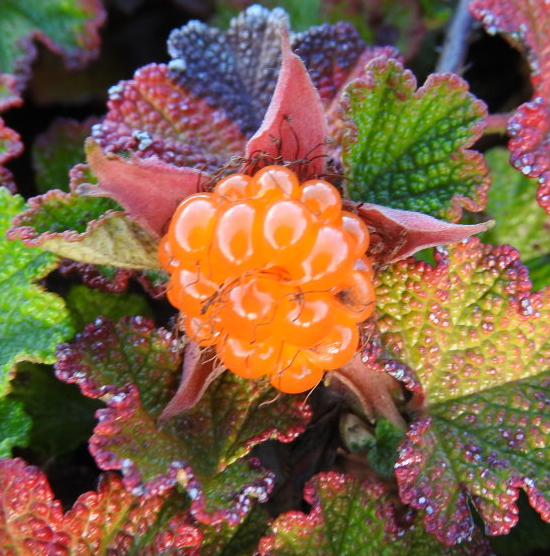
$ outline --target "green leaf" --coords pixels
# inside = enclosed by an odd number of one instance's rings
[[[397,512],[383,484],[357,480],[350,476],[334,473],[324,473],[316,476],[306,486],[304,497],[313,507],[307,515],[296,511],[280,515],[271,526],[271,535],[263,538],[259,547],[260,556],[356,556],[359,548],[364,550],[360,554],[392,556],[455,556],[464,555],[479,556],[490,553],[486,541],[478,534],[474,540],[455,547],[445,547],[415,524],[408,529],[398,525]]]
[[[29,431],[33,422],[24,411],[23,405],[18,401],[8,398],[0,399],[0,458],[11,457],[11,449],[14,445],[22,447],[27,446],[29,438]]]
[[[100,197],[85,197],[72,192],[67,194],[57,190],[52,190],[41,196],[33,198],[29,201],[30,209],[17,217],[14,221],[8,237],[22,239],[27,245],[38,246],[57,255],[88,264],[104,265],[135,269],[158,268],[157,241],[136,224],[129,220],[123,212],[115,210],[120,207],[113,200]]]
[[[438,249],[435,268],[411,258],[380,274],[377,290],[377,306],[384,347],[415,371],[426,395],[425,406],[400,447],[396,473],[403,501],[424,512],[425,527],[447,545],[468,538],[473,526],[468,501],[475,505],[490,534],[506,534],[517,520],[516,501],[520,487],[526,491],[530,502],[546,521],[550,521],[550,453],[546,440],[550,425],[549,399],[550,377],[550,289],[531,294],[527,270],[521,263],[518,252],[509,246],[491,247],[473,239],[445,250]]]
[[[8,241],[4,236],[12,218],[24,208],[23,201],[20,197],[10,195],[6,188],[0,188],[0,259],[2,263],[0,271],[0,398],[6,394],[9,388],[10,375],[16,363],[22,361],[53,363],[55,346],[72,335],[69,316],[62,299],[54,294],[46,292],[43,288],[33,283],[43,278],[56,267],[57,261],[54,256],[25,246],[19,241]]]
[[[56,366],[58,377],[69,382],[77,382],[86,395],[106,399],[108,408],[99,411],[99,422],[90,441],[91,451],[102,469],[122,469],[126,485],[138,492],[160,492],[178,483],[186,487],[193,500],[192,511],[197,519],[207,522],[223,520],[234,526],[248,510],[251,497],[265,498],[269,481],[263,472],[251,467],[241,459],[258,443],[271,438],[288,442],[302,431],[311,414],[300,398],[295,396],[275,397],[274,390],[256,382],[243,380],[227,371],[209,387],[202,399],[193,409],[173,420],[158,422],[162,411],[175,392],[180,376],[179,343],[167,330],[155,329],[151,321],[137,317],[114,324],[100,318],[77,336],[74,343],[60,346]]]
[[[105,14],[98,0],[51,0],[44,2],[37,0],[4,0],[0,6],[0,71],[4,73],[15,74],[21,79],[26,79],[30,71],[29,66],[37,53],[31,41],[37,36],[53,51],[62,55],[68,65],[76,67],[93,58],[97,54],[99,45],[98,27],[104,22]]]
[[[32,147],[31,155],[35,176],[35,182],[37,189],[41,192],[45,192],[51,189],[58,189],[68,192],[69,188],[69,173],[72,168],[85,160],[84,141],[90,134],[92,125],[97,122],[97,118],[91,118],[83,122],[78,122],[74,120],[59,118],[53,122],[49,128],[37,138]]]
[[[489,243],[496,244],[509,243],[519,250],[525,262],[541,256],[550,252],[550,218],[538,204],[536,200],[536,194],[538,186],[537,180],[525,176],[512,167],[509,162],[510,152],[504,148],[495,148],[486,153],[485,157],[489,166],[492,183],[485,211],[496,221],[496,226],[484,234],[483,240]]]
[[[96,422],[94,412],[103,405],[94,400],[84,397],[76,386],[66,384],[56,379],[51,368],[47,366],[28,363],[20,363],[17,368],[17,374],[12,383],[12,391],[9,397],[23,406],[26,412],[32,419],[32,427],[30,431],[30,445],[32,449],[48,456],[53,456],[62,454],[72,451],[89,438]]]
[[[79,284],[71,286],[67,296],[67,303],[75,330],[79,331],[99,316],[115,321],[120,319],[124,316],[135,316],[140,315],[153,318],[152,311],[144,296],[134,293],[108,293],[90,289],[83,285]]]
[[[351,83],[345,90],[343,100],[345,126],[342,156],[347,175],[354,180],[347,186],[353,200],[424,213],[453,220],[459,220],[463,207],[473,211],[481,210],[485,204],[488,185],[487,171],[481,154],[466,149],[480,136],[486,111],[484,104],[469,94],[467,83],[454,74],[431,74],[421,89],[416,90],[416,81],[412,73],[395,60],[381,57],[368,63],[363,76]]]

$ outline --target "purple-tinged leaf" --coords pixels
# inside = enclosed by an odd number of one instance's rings
[[[162,497],[141,498],[133,496],[124,487],[120,479],[114,474],[103,475],[100,479],[97,492],[88,492],[80,496],[70,510],[64,514],[60,502],[55,499],[45,476],[39,469],[27,465],[20,459],[5,459],[0,461],[0,556],[107,556],[111,554],[126,556],[139,553],[144,556],[197,556],[202,540],[202,534],[190,521],[186,513],[178,510],[178,503]]]
[[[34,0],[18,0],[17,3],[4,2],[0,8],[0,71],[4,74],[12,74],[16,77],[18,89],[22,89],[30,75],[30,67],[38,52],[33,42],[37,39],[54,52],[62,56],[68,67],[74,68],[79,67],[95,57],[99,50],[99,39],[98,28],[105,22],[105,13],[99,0],[77,0],[69,4],[61,0],[53,0],[46,2]]]
[[[161,329],[155,330],[150,320],[125,318],[116,325],[100,319],[77,335],[74,343],[61,345],[57,354],[56,372],[59,378],[68,382],[77,382],[86,396],[103,398],[108,407],[98,413],[99,423],[90,442],[92,451],[101,469],[122,469],[125,483],[131,489],[151,495],[165,490],[179,483],[185,486],[193,501],[192,510],[197,519],[208,522],[224,520],[235,525],[247,511],[251,497],[265,497],[271,483],[270,476],[250,467],[241,460],[255,444],[271,438],[289,442],[302,431],[310,417],[310,411],[299,398],[287,396],[274,399],[274,390],[263,385],[240,379],[227,371],[209,386],[202,399],[193,409],[173,420],[158,422],[163,409],[174,394],[180,373],[178,344],[171,334]]]
[[[493,225],[492,221],[473,225],[464,225],[449,223],[418,212],[400,210],[367,203],[356,203],[355,206],[358,214],[368,226],[371,236],[369,250],[369,255],[382,264],[390,264],[407,257],[425,248],[463,241],[469,237],[487,230]]]
[[[200,191],[203,185],[210,179],[207,174],[192,168],[174,166],[154,157],[143,159],[134,156],[128,161],[113,154],[104,154],[96,143],[89,141],[87,145],[87,158],[93,172],[99,183],[83,183],[77,187],[77,192],[83,195],[109,197],[117,201],[127,212],[130,218],[134,218],[146,231],[157,236],[162,235],[179,202],[190,194]]]
[[[280,157],[284,160],[296,161],[304,159],[310,162],[304,168],[302,179],[322,174],[325,166],[327,131],[325,114],[318,93],[314,87],[303,63],[290,49],[288,32],[284,30],[281,35],[282,47],[282,62],[276,87],[271,101],[261,126],[246,145],[245,158],[250,159],[259,154],[265,154],[275,159]]]
[[[244,135],[251,135],[259,128],[273,95],[281,56],[280,31],[289,28],[286,13],[280,8],[270,11],[255,4],[232,20],[228,31],[224,32],[197,21],[192,21],[180,29],[172,32],[168,42],[169,53],[174,60],[169,64],[171,78],[196,97],[204,99],[211,106],[223,109],[232,122],[238,125]]]
[[[276,518],[270,527],[272,533],[261,540],[259,548],[259,556],[298,556],[313,554],[317,556],[356,556],[359,547],[368,548],[368,554],[383,554],[387,556],[432,556],[436,554],[443,556],[481,556],[490,554],[489,546],[479,535],[472,541],[457,547],[448,548],[441,545],[432,537],[425,534],[417,524],[406,526],[398,522],[396,509],[387,490],[382,483],[356,480],[350,476],[332,472],[317,475],[306,486],[304,496],[312,508],[308,514],[295,511],[285,513]]]
[[[106,154],[129,151],[140,158],[157,156],[166,163],[197,168],[207,172],[214,172],[222,166],[233,156],[243,154],[245,139],[237,125],[229,120],[224,111],[210,105],[204,100],[195,96],[182,86],[169,78],[167,66],[153,64],[139,69],[131,81],[123,81],[109,90],[108,112],[106,118],[94,127],[92,136]]]
[[[377,298],[378,321],[384,347],[416,372],[426,397],[423,415],[414,425],[400,448],[396,471],[402,500],[423,511],[425,527],[447,545],[468,538],[473,526],[468,505],[470,499],[483,519],[489,534],[506,534],[518,519],[516,501],[520,487],[525,490],[532,505],[546,521],[550,521],[550,453],[544,439],[550,424],[548,389],[550,382],[550,289],[531,294],[527,269],[520,263],[518,252],[508,246],[497,247],[485,246],[475,239],[436,252],[436,267],[411,259],[399,262],[378,275]]]
[[[70,170],[76,165],[83,162],[85,157],[83,145],[85,139],[89,136],[92,125],[98,121],[97,117],[92,117],[82,122],[64,118],[58,118],[51,124],[47,130],[38,136],[32,147],[31,155],[37,189],[41,192],[45,192],[51,189],[69,190],[69,178]]]
[[[6,126],[3,120],[0,118],[0,165],[4,164],[9,160],[20,155],[23,150],[23,145],[20,140],[20,136],[14,131]]]
[[[432,74],[418,91],[415,77],[396,60],[380,57],[368,63],[362,76],[348,85],[343,96],[343,116],[345,127],[342,142],[342,155],[347,174],[352,179],[347,186],[352,200],[370,202],[398,209],[417,211],[455,221],[459,220],[464,208],[476,212],[483,208],[489,183],[486,166],[481,154],[468,149],[481,135],[486,114],[485,105],[470,94],[466,82],[455,74]]]

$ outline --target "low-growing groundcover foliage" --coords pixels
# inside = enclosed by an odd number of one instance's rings
[[[441,0],[365,2],[310,1],[285,7],[182,1],[170,3],[28,0],[0,3],[0,107],[6,119],[0,129],[0,222],[0,555],[339,556],[351,554],[424,555],[529,555],[550,547],[550,155],[550,67],[547,36],[550,8],[543,0],[471,0],[452,6]],[[144,18],[131,39],[140,44],[154,14],[169,16],[168,60],[148,63],[109,89],[106,114],[90,115],[86,102],[97,109],[105,84],[97,75],[116,71],[117,51],[107,49],[116,21]],[[501,34],[500,48],[526,73],[517,49],[528,63],[532,80],[484,105],[461,75],[468,41],[488,41],[487,35]],[[22,105],[40,123],[43,111],[60,115],[22,150],[29,131],[16,109]],[[98,69],[76,71],[102,50]],[[67,119],[79,102],[86,119]],[[69,74],[46,49],[64,58]],[[436,44],[445,43],[436,69]],[[61,87],[56,72],[74,85]],[[108,21],[102,45],[98,28]],[[188,19],[211,15],[209,23]]]

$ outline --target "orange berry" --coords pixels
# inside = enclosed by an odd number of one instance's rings
[[[201,271],[195,270],[182,269],[172,273],[170,284],[171,286],[167,292],[169,301],[187,315],[196,316],[202,316],[207,302],[215,297],[219,290],[218,284],[209,280],[203,275]]]
[[[355,244],[354,255],[357,256],[363,256],[369,247],[370,239],[370,234],[366,225],[361,218],[352,213],[343,210],[342,215],[342,223],[340,228],[350,234],[353,239]]]
[[[365,320],[372,314],[374,307],[375,293],[371,275],[366,272],[362,272],[358,270],[352,270],[346,277],[344,281],[339,285],[340,290],[335,297],[335,303],[338,309],[342,310],[355,322],[361,322]]]
[[[286,298],[279,308],[279,313],[273,325],[273,333],[282,337],[289,343],[302,347],[310,347],[321,341],[333,324],[334,319],[333,312],[333,296],[326,293],[305,293],[298,295],[294,294]]]
[[[245,199],[245,198],[249,197],[249,189],[252,178],[250,176],[243,174],[234,174],[224,178],[219,182],[218,182],[213,192],[216,196],[225,200],[233,201]]]
[[[324,372],[322,368],[311,364],[303,352],[292,346],[285,345],[283,349],[283,354],[280,361],[278,370],[270,376],[270,383],[277,389],[285,393],[302,393],[316,386],[322,380]]]
[[[334,226],[325,225],[320,227],[311,250],[298,266],[289,270],[292,276],[301,286],[304,291],[319,290],[328,290],[337,285],[353,266],[353,254],[354,248],[352,240],[348,234]]]
[[[240,201],[235,203],[224,211],[218,218],[213,236],[213,241],[210,253],[210,261],[212,277],[224,276],[230,278],[239,276],[246,271],[263,266],[265,259],[265,254],[257,245],[259,235],[260,217],[260,208],[256,203]]]
[[[297,257],[301,256],[312,248],[315,236],[316,227],[310,213],[304,205],[295,200],[288,199],[275,202],[268,208],[263,218],[263,224],[261,232],[264,240],[270,252],[270,259],[273,264],[282,265],[293,263]]]
[[[204,318],[198,317],[186,316],[185,321],[185,331],[190,340],[203,347],[218,345],[222,337],[220,332],[214,325],[209,315]]]
[[[357,327],[355,322],[344,316],[340,316],[340,319],[335,324],[322,341],[305,352],[306,357],[310,363],[326,370],[333,370],[341,367],[350,361],[356,351],[359,338]]]
[[[281,287],[277,282],[256,276],[243,278],[227,289],[220,301],[219,315],[223,322],[227,333],[240,339],[251,342],[262,341],[271,335],[271,325],[275,317],[276,307],[281,294]]]
[[[326,221],[334,221],[340,215],[342,204],[340,194],[336,188],[329,183],[323,180],[309,180],[302,184],[300,199],[318,219]]]
[[[266,201],[270,201],[290,197],[298,197],[300,193],[299,181],[296,175],[287,167],[273,165],[265,167],[255,174],[250,184],[249,190],[251,194]]]
[[[227,337],[224,341],[216,346],[217,355],[225,366],[233,373],[244,378],[258,378],[268,373],[268,368],[257,367],[249,365],[249,358],[253,356],[257,349],[255,345],[233,337]]]
[[[197,261],[205,256],[208,248],[212,241],[218,208],[218,204],[210,194],[196,194],[188,197],[179,204],[169,226],[168,237],[172,252],[177,259]]]

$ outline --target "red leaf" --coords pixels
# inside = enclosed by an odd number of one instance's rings
[[[445,222],[424,214],[416,212],[400,210],[367,203],[356,203],[358,213],[368,226],[371,233],[371,244],[369,248],[369,254],[376,258],[380,263],[390,264],[407,257],[424,248],[459,242],[471,236],[482,232],[490,228],[493,223],[489,222],[472,225],[462,225]]]
[[[282,49],[282,63],[273,97],[260,128],[247,144],[245,158],[252,158],[259,153],[264,153],[274,158],[281,157],[286,160],[296,161],[302,159],[312,160],[308,170],[308,176],[312,177],[323,173],[325,165],[327,131],[324,111],[318,94],[301,60],[290,50],[288,31],[281,31]]]
[[[86,195],[111,197],[124,207],[130,217],[135,218],[143,228],[157,236],[161,235],[180,201],[191,194],[200,191],[202,186],[210,177],[194,168],[180,168],[166,163],[157,158],[140,159],[135,157],[128,161],[113,154],[105,155],[97,144],[90,141],[87,144],[87,157],[92,170],[99,180],[99,184],[83,184],[78,187],[78,193]]]
[[[165,162],[181,166],[187,166],[213,172],[220,168],[232,156],[242,154],[245,138],[236,124],[229,119],[224,111],[191,94],[188,89],[170,79],[167,65],[152,64],[139,69],[132,80],[123,81],[109,90],[108,114],[104,120],[93,128],[92,136],[106,154],[129,150],[139,158],[157,156]]]

